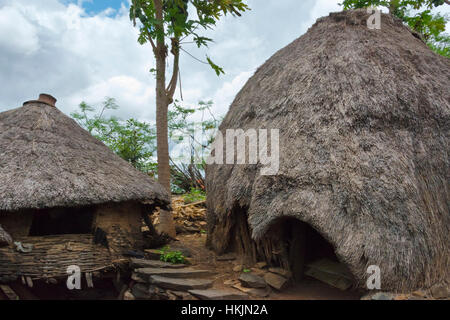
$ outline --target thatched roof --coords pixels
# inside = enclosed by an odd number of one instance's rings
[[[253,239],[261,239],[277,218],[285,216],[294,217],[311,225],[333,245],[340,260],[348,265],[361,286],[365,286],[368,265],[378,265],[381,269],[382,289],[409,289],[429,285],[450,276],[450,160],[449,156],[450,118],[450,60],[434,53],[399,20],[383,13],[380,30],[369,30],[366,25],[368,15],[364,9],[331,14],[318,20],[307,33],[277,53],[261,66],[236,97],[220,128],[221,133],[230,128],[274,128],[280,130],[280,171],[274,176],[260,176],[261,165],[210,165],[207,169],[209,244],[218,251],[224,251],[233,221],[229,221],[230,213],[236,206],[246,211]]]
[[[112,202],[134,201],[149,202],[164,205],[169,201],[168,195],[159,184],[116,155],[106,146],[83,129],[74,121],[49,103],[41,101],[29,101],[19,108],[0,113],[0,211],[14,211],[24,209],[37,209],[53,207],[72,207]]]

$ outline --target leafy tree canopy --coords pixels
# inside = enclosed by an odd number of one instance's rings
[[[154,124],[132,119],[122,120],[114,116],[107,115],[120,108],[113,98],[106,98],[98,110],[84,102],[80,103],[79,109],[70,115],[85,129],[111,149],[115,153],[140,170],[153,176],[157,176],[157,166],[155,162],[156,148],[156,128]],[[184,107],[176,100],[174,104],[169,110],[168,124],[170,141],[173,146],[183,143],[188,147],[189,156],[173,157],[171,170],[174,177],[172,186],[172,190],[178,192],[188,192],[193,188],[204,186],[204,159],[207,155],[211,144],[221,120],[215,118],[211,110],[213,101],[204,102],[200,101],[197,106],[189,107]],[[199,120],[192,119],[197,117]]]
[[[192,36],[193,42],[199,47],[206,46],[214,40],[202,35],[199,30],[203,30],[212,29],[222,16],[229,14],[239,16],[250,8],[241,0],[163,0],[163,21],[157,20],[157,13],[154,0],[132,0],[130,11],[130,18],[135,25],[140,21],[140,35],[138,39],[140,45],[150,41],[154,49],[156,48],[155,41],[167,38],[181,40]],[[205,61],[213,68],[217,75],[224,73],[223,69],[214,63],[208,56]],[[190,17],[188,11],[191,5],[196,13],[196,17]]]
[[[446,24],[450,17],[439,14],[432,14],[431,9],[450,3],[448,0],[344,0],[341,4],[345,10],[369,7],[384,7],[388,9],[390,13],[401,19],[415,31],[422,35],[423,38],[432,50],[446,57],[450,57],[450,35],[445,33]]]

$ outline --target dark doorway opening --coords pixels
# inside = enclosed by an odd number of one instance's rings
[[[94,207],[82,207],[80,208],[57,208],[38,210],[33,214],[33,219],[29,234],[29,236],[44,236],[51,235],[74,234],[88,234],[92,232],[92,228],[94,212]]]
[[[302,280],[309,265],[317,261],[324,260],[338,264],[339,262],[332,245],[312,227],[308,224],[294,218],[281,218],[271,226],[269,233],[271,240],[277,248],[276,251],[280,253],[279,264],[284,267],[288,267],[292,272],[293,279],[297,281]]]

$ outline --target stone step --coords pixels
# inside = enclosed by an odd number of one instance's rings
[[[249,273],[242,273],[238,279],[244,287],[253,288],[258,288],[256,289],[262,288],[266,288],[267,286],[265,280],[261,277],[257,275]]]
[[[233,285],[232,286],[232,287],[247,294],[251,296],[254,296],[260,298],[264,298],[269,296],[271,292],[271,290],[269,286],[263,289],[259,288],[250,288],[242,286],[240,283],[238,283]]]
[[[186,267],[186,265],[184,264],[172,264],[170,263],[157,260],[137,259],[132,259],[130,260],[130,264],[131,268],[135,269],[140,268],[168,268],[177,269]]]
[[[161,250],[153,249],[145,249],[145,254],[147,258],[151,260],[155,260],[160,261],[162,255]]]
[[[150,283],[161,288],[166,289],[178,291],[185,291],[199,289],[207,289],[211,287],[213,283],[213,280],[203,279],[183,279],[169,278],[157,275],[153,275],[149,277]]]
[[[211,271],[207,270],[198,270],[191,268],[170,269],[168,268],[139,268],[134,271],[138,276],[144,279],[154,275],[159,276],[163,276],[167,278],[201,278],[213,276],[215,273]]]
[[[337,288],[344,291],[348,289],[352,286],[352,282],[346,278],[338,275],[336,274],[330,273],[316,269],[312,268],[308,268],[305,273],[305,275],[309,276],[327,284]]]
[[[208,289],[206,290],[189,290],[188,292],[192,295],[202,300],[246,300],[248,299],[248,295],[244,293],[238,291],[232,290],[222,290],[212,289]]]
[[[281,291],[282,290],[286,288],[288,284],[288,280],[285,278],[277,274],[268,272],[270,273],[265,274],[264,278],[265,282],[273,288],[274,288]]]

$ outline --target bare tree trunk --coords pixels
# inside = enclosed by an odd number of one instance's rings
[[[170,182],[169,148],[168,143],[168,111],[169,99],[166,92],[166,62],[167,50],[164,38],[163,11],[162,0],[155,0],[156,19],[161,22],[158,27],[161,35],[158,37],[155,50],[156,66],[157,73],[156,78],[156,117],[157,141],[158,182],[166,189],[169,194],[171,193]],[[160,210],[160,231],[165,233],[172,237],[176,236],[175,228],[171,211]]]
[[[158,177],[159,183],[163,185],[169,193],[170,191],[170,174],[169,159],[168,136],[168,99],[165,92],[165,58],[160,55],[165,55],[165,53],[162,49],[158,54],[157,61],[156,66],[157,64],[156,102],[156,115],[157,137],[157,146],[158,168]]]
[[[393,15],[399,6],[399,1],[397,0],[391,0],[389,4],[389,14],[392,14]]]

